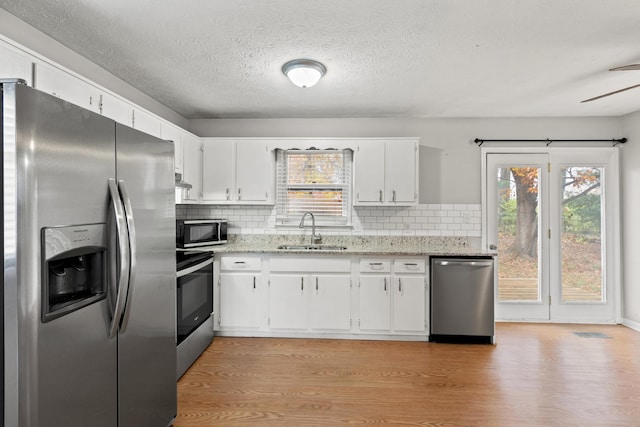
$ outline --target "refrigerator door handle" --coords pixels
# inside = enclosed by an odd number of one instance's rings
[[[117,236],[117,246],[119,273],[110,279],[110,292],[116,292],[115,304],[112,310],[112,317],[109,329],[109,338],[111,339],[115,337],[118,331],[119,324],[123,313],[128,292],[130,267],[129,260],[129,246],[124,209],[122,203],[114,178],[109,178],[108,183],[111,201],[113,206]]]
[[[137,258],[136,235],[133,211],[130,198],[127,190],[125,181],[119,179],[118,186],[124,206],[124,210],[128,232],[129,256],[129,276],[128,287],[122,320],[119,331],[124,332],[127,326],[130,312],[130,296],[134,287],[137,268]]]

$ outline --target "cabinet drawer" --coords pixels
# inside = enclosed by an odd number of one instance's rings
[[[223,256],[220,261],[221,265],[221,270],[226,271],[260,271],[262,267],[261,258],[257,257],[236,256]]]
[[[391,270],[391,260],[369,259],[361,259],[360,264],[359,271],[363,273],[389,273]]]
[[[394,269],[395,273],[425,273],[426,269],[426,260],[422,259],[401,259],[394,261]]]

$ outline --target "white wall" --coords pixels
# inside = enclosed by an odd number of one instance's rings
[[[135,88],[84,57],[71,50],[40,31],[22,21],[0,8],[0,38],[10,43],[14,42],[27,49],[28,53],[53,61],[62,66],[105,88],[114,92],[133,103],[183,128],[187,128],[187,119],[150,97]]]
[[[567,139],[609,139],[621,137],[621,119],[616,117],[590,117],[586,118],[535,118],[501,119],[478,118],[468,119],[408,119],[402,118],[368,119],[203,119],[189,120],[189,130],[200,136],[214,137],[391,137],[420,136],[420,190],[419,201],[423,204],[477,204],[481,203],[480,166],[480,150],[474,142],[474,138],[491,139],[544,139],[548,138]]]
[[[621,158],[621,186],[622,248],[623,312],[624,323],[640,331],[640,222],[638,218],[640,214],[640,111],[621,118],[623,130],[629,142],[622,147]]]

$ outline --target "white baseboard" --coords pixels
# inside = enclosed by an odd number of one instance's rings
[[[640,323],[638,322],[632,321],[628,319],[623,319],[622,325],[623,323],[623,325],[640,332]]]

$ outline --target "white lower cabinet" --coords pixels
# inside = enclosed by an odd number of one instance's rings
[[[310,284],[308,279],[306,284],[307,288],[305,293],[305,275],[270,274],[269,282],[269,325],[270,329],[279,330],[304,330],[308,329],[308,297]]]
[[[399,335],[419,335],[427,333],[427,299],[428,295],[427,290],[426,259],[362,259],[360,263],[359,294],[359,330],[363,333],[377,333]]]
[[[351,271],[349,258],[313,257],[271,257],[271,272],[269,276],[269,330],[304,331],[349,331],[351,327]]]
[[[389,333],[391,329],[391,271],[390,267],[391,263],[389,260],[374,260],[364,259],[360,261],[360,274],[358,290],[359,300],[359,319],[358,324],[360,331],[367,332],[374,332]]]
[[[219,315],[217,325],[219,331],[253,331],[262,328],[264,323],[263,305],[264,297],[262,282],[262,262],[260,257],[230,256],[222,256],[220,262],[219,293]]]
[[[327,334],[354,338],[360,335],[374,337],[405,337],[412,340],[428,339],[428,303],[426,259],[386,257],[372,259],[353,256],[313,255],[270,255],[224,255],[220,256],[217,304],[219,304],[216,330],[223,334],[256,336],[321,336]]]

